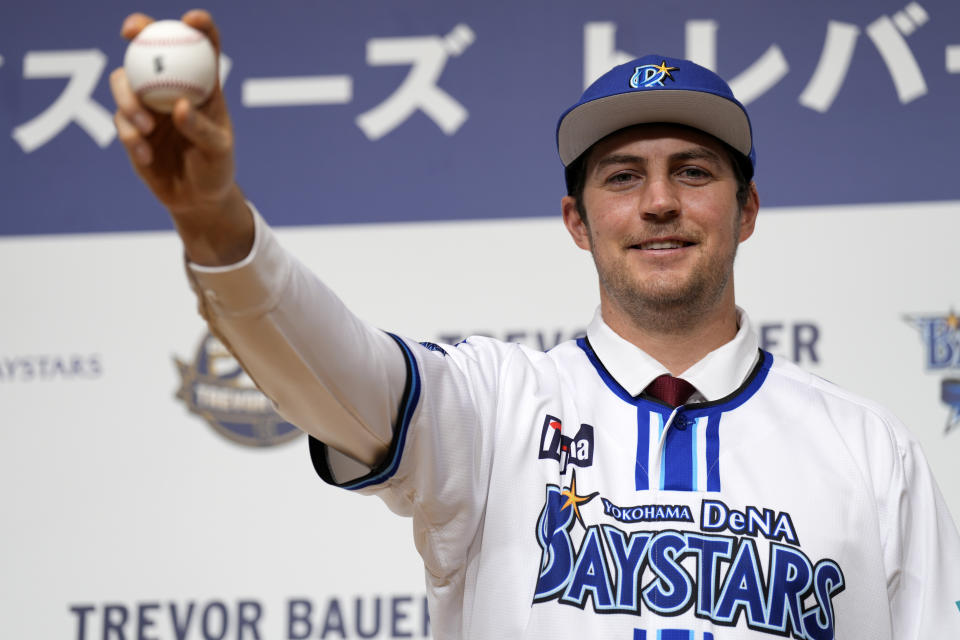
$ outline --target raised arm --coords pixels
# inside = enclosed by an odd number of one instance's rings
[[[184,97],[177,101],[171,114],[154,113],[140,102],[121,67],[112,73],[109,81],[118,107],[114,118],[118,134],[138,175],[168,210],[185,248],[189,275],[211,330],[225,342],[253,379],[290,422],[365,466],[375,466],[389,448],[397,407],[408,375],[401,351],[391,337],[359,320],[312,274],[280,248],[268,226],[250,208],[235,181],[234,136],[225,99],[218,85],[206,103],[194,108]],[[207,35],[219,55],[220,35],[209,12],[194,9],[183,16],[183,21]],[[130,40],[153,20],[138,12],[125,19],[121,34]]]

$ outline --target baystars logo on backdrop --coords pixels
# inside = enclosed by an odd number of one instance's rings
[[[207,333],[200,342],[192,364],[174,358],[181,377],[181,385],[175,396],[184,401],[190,411],[201,417],[216,431],[231,441],[248,446],[260,447],[278,445],[296,438],[301,432],[275,412],[270,401],[253,383],[219,339]]]
[[[940,315],[908,316],[904,319],[919,331],[925,350],[925,367],[927,371],[939,371],[952,372],[953,377],[944,378],[941,383],[941,399],[950,409],[945,429],[947,434],[960,427],[960,317],[952,310],[945,316]]]

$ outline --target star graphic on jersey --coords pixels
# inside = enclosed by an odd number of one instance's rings
[[[573,470],[571,476],[570,484],[568,488],[561,491],[561,495],[567,498],[566,502],[562,505],[561,510],[562,511],[569,507],[572,507],[574,514],[581,525],[585,527],[579,509],[579,505],[587,503],[598,495],[599,491],[585,496],[577,495],[575,470]]]
[[[668,67],[664,59],[661,63],[656,69],[672,80],[675,80],[670,72],[674,70],[678,70],[678,67]]]
[[[948,315],[946,319],[947,324],[950,330],[955,331],[960,327],[960,317],[955,314],[953,310],[951,310]]]

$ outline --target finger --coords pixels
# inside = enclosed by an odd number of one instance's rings
[[[232,137],[228,128],[217,123],[201,111],[193,107],[186,98],[179,98],[175,105],[172,114],[174,124],[184,137],[200,149],[212,153],[224,153],[230,150],[232,143]]]
[[[153,157],[152,150],[149,144],[143,139],[138,130],[119,110],[114,116],[114,122],[117,130],[118,138],[125,148],[133,163],[138,166],[145,167],[151,164]]]
[[[213,46],[217,57],[217,81],[208,102],[201,109],[218,120],[222,120],[226,113],[226,107],[222,95],[222,90],[219,80],[221,41],[219,31],[210,13],[202,9],[196,9],[186,12],[181,18],[185,23],[205,34]]]
[[[214,47],[215,51],[219,54],[221,48],[221,44],[219,32],[210,13],[205,10],[199,9],[194,9],[184,14],[181,19],[190,26],[204,33],[210,40]]]
[[[109,76],[110,88],[119,111],[130,122],[144,135],[148,134],[153,130],[155,122],[152,116],[143,106],[130,86],[124,68],[117,68]]]
[[[154,21],[150,16],[142,13],[132,13],[125,19],[121,29],[121,35],[128,40],[132,39],[137,36],[144,27]]]

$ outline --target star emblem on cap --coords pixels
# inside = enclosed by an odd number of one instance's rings
[[[665,61],[666,60],[662,60],[660,65],[657,68],[657,70],[672,80],[675,80],[670,72],[674,70],[678,70],[678,67],[668,67]]]

